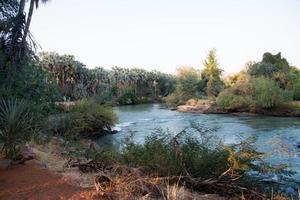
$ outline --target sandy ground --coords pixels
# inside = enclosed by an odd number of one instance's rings
[[[85,199],[96,199],[94,190],[90,189],[86,189],[76,186],[70,185],[66,179],[46,169],[42,168],[34,162],[30,161],[25,165],[16,165],[12,166],[8,169],[4,170],[0,170],[0,199],[3,200],[43,200],[70,199],[74,200]]]

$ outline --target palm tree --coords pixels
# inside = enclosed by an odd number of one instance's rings
[[[24,33],[22,39],[22,46],[25,45],[27,36],[28,36],[29,30],[30,25],[34,9],[34,5],[36,8],[37,9],[39,5],[39,2],[45,3],[49,1],[50,0],[30,0],[30,4],[27,18],[25,26]],[[25,0],[20,1],[23,2],[25,2]],[[23,13],[24,11],[24,6],[23,8]],[[21,5],[20,6],[21,8]]]

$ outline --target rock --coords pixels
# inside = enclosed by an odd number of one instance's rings
[[[35,153],[29,148],[29,147],[25,146],[21,148],[18,156],[17,157],[16,162],[14,163],[21,164],[22,164],[29,160],[35,159],[36,157]]]
[[[2,159],[4,160],[0,160],[0,169],[6,169],[12,164],[12,160],[8,159]]]

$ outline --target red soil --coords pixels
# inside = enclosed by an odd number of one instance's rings
[[[70,199],[72,200],[97,199],[95,196],[94,191],[90,189],[83,189],[83,188],[71,185],[67,181],[67,180],[52,172],[46,169],[39,168],[34,162],[29,162],[25,165],[16,165],[12,166],[8,169],[4,170],[0,170],[0,200],[45,200]]]

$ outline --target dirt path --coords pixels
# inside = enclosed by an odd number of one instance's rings
[[[8,169],[4,170],[0,170],[0,200],[44,200],[69,199],[73,200],[86,199],[96,199],[93,190],[85,189],[75,186],[69,184],[67,180],[52,172],[46,169],[43,169],[33,162],[30,162],[25,165],[17,165],[13,166]]]

